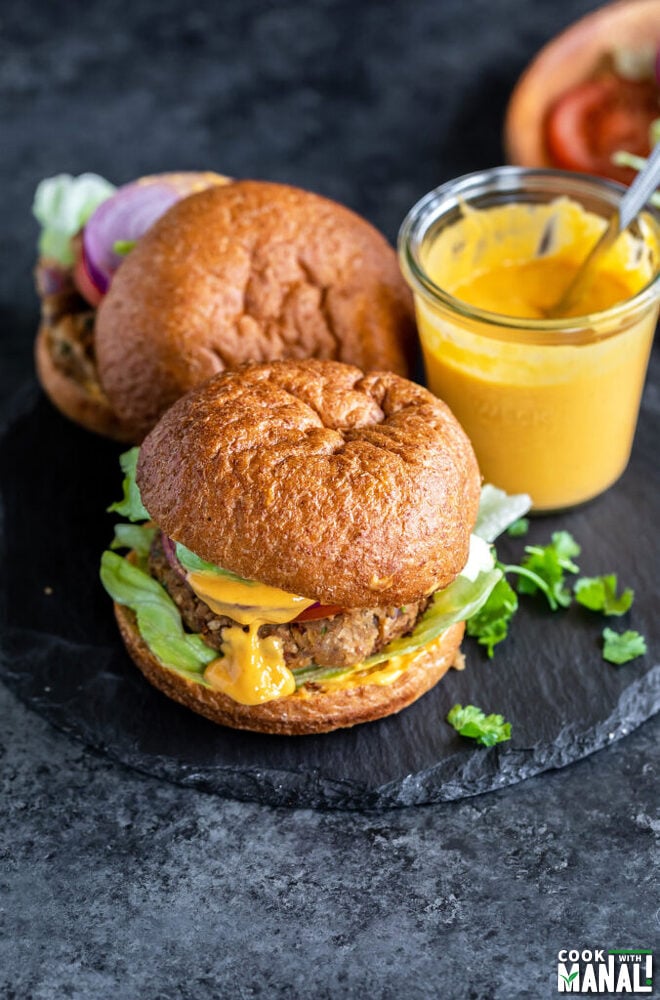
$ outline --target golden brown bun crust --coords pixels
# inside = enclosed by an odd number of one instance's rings
[[[392,373],[363,374],[359,369],[336,362],[311,360],[275,362],[221,374],[186,395],[168,411],[141,446],[137,477],[145,507],[164,532],[203,558],[236,573],[325,603],[355,608],[406,604],[450,583],[467,562],[470,534],[476,519],[480,488],[478,467],[469,440],[445,404],[423,388]]]
[[[135,439],[142,439],[169,405],[194,386],[218,372],[241,364],[285,358],[331,358],[353,363],[366,370],[381,369],[408,374],[415,329],[411,295],[399,271],[395,252],[381,234],[363,219],[343,206],[304,190],[273,183],[244,181],[194,194],[172,207],[147,233],[123,263],[99,309],[96,330],[96,347],[101,382],[114,408],[135,430]]]
[[[88,430],[122,442],[133,442],[132,430],[123,424],[112,408],[100,385],[89,386],[62,371],[53,358],[49,345],[49,329],[47,324],[42,324],[39,329],[35,344],[35,361],[38,379],[53,404],[69,419],[81,425]]]
[[[163,666],[151,652],[140,635],[133,612],[115,603],[115,614],[126,647],[132,659],[150,682],[169,697],[211,720],[228,727],[282,735],[301,735],[327,732],[374,720],[396,713],[412,703],[436,684],[453,663],[464,632],[464,623],[451,626],[429,650],[420,654],[403,674],[390,685],[367,685],[330,692],[313,692],[307,698],[296,695],[254,706],[241,705],[220,692],[194,682]]]

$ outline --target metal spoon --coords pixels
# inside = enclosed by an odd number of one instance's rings
[[[606,228],[589,253],[573,278],[557,302],[544,311],[547,318],[554,318],[565,316],[581,295],[594,267],[594,263],[611,247],[618,237],[633,221],[646,204],[652,194],[660,185],[660,143],[658,143],[649,157],[643,170],[639,172],[632,184],[622,198],[618,208],[611,217]]]

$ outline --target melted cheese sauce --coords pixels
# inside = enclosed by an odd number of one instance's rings
[[[252,625],[258,618],[261,623],[282,624],[291,621],[316,602],[261,583],[249,581],[242,582],[211,573],[197,572],[189,572],[186,578],[189,585],[198,597],[217,614],[227,616],[243,625]]]
[[[204,679],[214,688],[242,705],[256,705],[292,694],[296,687],[294,676],[285,664],[281,640],[272,636],[260,640],[257,633],[260,623],[256,622],[245,629],[237,626],[225,629],[223,633],[222,656],[212,661],[205,670]]]
[[[292,694],[296,687],[293,673],[285,664],[281,640],[273,636],[259,638],[258,631],[263,624],[282,624],[292,621],[304,610],[316,602],[260,583],[237,581],[211,573],[191,572],[187,574],[187,582],[196,595],[217,614],[227,616],[241,624],[223,630],[222,655],[208,665],[203,676],[211,686],[241,704],[256,705]]]
[[[521,262],[505,262],[472,276],[453,290],[453,294],[459,299],[486,310],[519,318],[543,319],[557,300],[563,289],[567,288],[579,270],[581,263],[578,259],[559,257],[554,259],[543,258]],[[575,317],[604,310],[629,297],[637,290],[633,275],[622,275],[613,270],[600,273],[597,281],[586,286],[576,303],[563,315]]]
[[[570,314],[586,318],[572,327],[584,334],[541,342],[532,329],[512,335],[507,327],[455,313],[416,294],[416,308],[429,388],[447,403],[470,436],[484,478],[510,493],[529,492],[536,510],[551,510],[583,502],[612,484],[627,465],[657,313],[653,308],[631,314],[616,327],[598,318],[598,313],[637,294],[653,277],[658,267],[657,229],[645,226],[644,242],[625,231],[596,267],[594,279]],[[604,220],[566,197],[549,204],[510,204],[480,211],[467,208],[462,219],[431,238],[421,253],[426,271],[434,282],[465,303],[505,316],[542,320],[546,309],[556,302],[604,228]]]
[[[304,609],[316,602],[260,583],[235,581],[212,573],[192,572],[187,574],[187,581],[197,596],[217,614],[229,617],[241,624],[223,629],[222,654],[205,668],[204,678],[210,686],[241,704],[255,705],[296,694],[300,698],[314,697],[316,690],[302,687],[296,692],[295,674],[286,666],[281,640],[273,636],[261,638],[257,634],[262,624],[281,624],[293,621]],[[408,654],[393,657],[384,663],[370,668],[355,669],[348,674],[318,682],[323,692],[331,692],[369,685],[385,686],[394,683],[418,657],[431,650],[442,641],[442,636],[434,643]]]

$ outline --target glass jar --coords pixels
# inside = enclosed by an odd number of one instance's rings
[[[590,238],[593,243],[607,220],[617,207],[625,188],[612,182],[561,171],[503,167],[461,177],[427,194],[411,209],[399,232],[399,251],[402,270],[413,291],[428,387],[448,404],[470,436],[485,480],[512,493],[530,493],[535,511],[559,510],[593,498],[618,480],[628,463],[658,310],[660,230],[657,213],[647,212],[633,224],[625,238],[644,255],[645,278],[638,290],[611,307],[578,318],[529,319],[492,312],[461,300],[443,282],[465,253],[468,271],[483,253],[483,246],[472,247],[456,225],[470,213],[505,206],[525,206],[516,216],[512,255],[546,254],[547,243],[557,236],[545,219],[543,232],[524,230],[539,206],[572,204],[596,230]],[[491,251],[505,253],[509,234],[490,227]],[[485,213],[472,219],[503,218],[507,213]],[[428,261],[433,250],[434,278],[429,274]]]

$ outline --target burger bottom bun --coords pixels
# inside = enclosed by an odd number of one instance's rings
[[[220,692],[191,681],[162,665],[149,649],[138,630],[134,613],[129,609],[115,603],[115,614],[123,640],[131,657],[148,680],[169,697],[216,723],[233,728],[280,735],[302,735],[327,732],[378,719],[398,712],[415,701],[434,686],[454,662],[464,633],[464,622],[449,627],[432,646],[413,660],[409,668],[392,683],[387,685],[369,684],[328,692],[312,692],[306,697],[294,695],[255,706],[241,705]]]
[[[49,324],[42,324],[39,329],[35,344],[35,360],[38,378],[42,387],[52,402],[65,416],[88,430],[121,442],[132,442],[133,438],[130,430],[122,422],[112,408],[104,392],[99,383],[89,386],[62,371],[53,358],[49,343]]]

